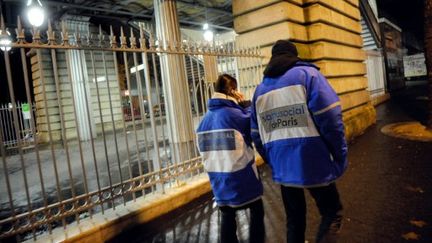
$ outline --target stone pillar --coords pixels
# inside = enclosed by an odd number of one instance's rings
[[[264,65],[268,63],[271,53],[271,46],[279,39],[289,39],[296,44],[301,58],[314,63],[321,68],[321,72],[327,77],[330,83],[338,94],[341,100],[346,130],[346,135],[348,139],[361,134],[365,129],[375,122],[376,118],[375,110],[371,104],[367,88],[366,70],[364,62],[366,57],[362,47],[359,0],[292,0],[284,1],[266,0],[262,1],[244,0],[233,0],[234,28],[239,35],[236,41],[246,45],[258,45],[262,48],[262,52],[265,56]]]
[[[164,89],[164,93],[166,105],[166,112],[172,141],[174,150],[172,153],[176,163],[186,160],[191,153],[190,149],[196,146],[192,143],[194,134],[191,112],[191,105],[184,60],[184,56],[171,54],[161,54],[160,58],[161,62],[161,73]],[[154,4],[156,24],[157,37],[160,45],[168,46],[168,44],[172,45],[177,43],[181,43],[181,35],[177,15],[176,2],[173,0],[154,0]]]

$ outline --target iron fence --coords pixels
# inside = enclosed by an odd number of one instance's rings
[[[31,111],[34,117],[35,113],[35,104],[33,104],[33,111],[28,110],[30,106],[27,103],[17,102],[17,106],[18,124],[19,128],[17,134],[14,128],[14,120],[12,111],[13,107],[11,103],[0,104],[0,118],[2,121],[3,127],[1,127],[2,131],[4,135],[3,141],[3,145],[7,151],[18,147],[18,137],[21,139],[23,148],[29,149],[33,148],[34,144],[33,134],[30,125],[30,113]]]
[[[72,222],[78,222],[97,213],[103,213],[109,208],[123,207],[126,203],[156,192],[164,193],[165,189],[202,173],[201,160],[195,146],[195,135],[188,141],[178,141],[170,119],[170,102],[166,89],[166,76],[161,75],[164,68],[161,64],[162,56],[174,56],[184,61],[173,67],[175,74],[186,73],[185,85],[189,93],[190,108],[182,111],[195,128],[207,108],[206,101],[212,95],[215,75],[223,72],[233,74],[239,81],[239,87],[249,97],[260,80],[262,71],[261,58],[258,48],[239,48],[233,43],[204,43],[180,42],[163,44],[142,28],[131,30],[127,37],[122,29],[119,37],[115,35],[111,26],[108,38],[100,28],[76,24],[74,33],[69,33],[70,23],[62,22],[60,32],[49,26],[45,36],[35,29],[31,35],[33,41],[27,42],[25,37],[31,34],[23,29],[18,18],[18,25],[11,51],[2,52],[11,107],[8,111],[11,116],[10,120],[0,119],[0,127],[8,126],[8,130],[0,129],[1,170],[0,187],[0,239],[15,237],[19,241],[31,238],[36,239],[41,233],[51,233],[54,227],[67,227]],[[23,130],[21,112],[22,103],[17,103],[14,87],[15,72],[23,72],[26,102],[31,110],[28,121]],[[14,144],[18,154],[8,154],[10,129],[16,135]],[[26,134],[32,134],[32,149],[26,150]],[[10,66],[12,61],[21,63],[20,68]]]

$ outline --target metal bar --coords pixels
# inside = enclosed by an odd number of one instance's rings
[[[17,107],[18,123],[18,128],[19,134],[18,132],[17,137],[19,136],[22,142],[22,145],[25,145],[25,141],[23,141],[23,138],[22,133],[24,129],[23,119],[22,116],[22,112],[21,103],[19,100],[17,103]]]
[[[187,70],[186,63],[186,55],[182,55],[179,57],[183,59],[183,70]],[[194,127],[193,115],[192,114],[192,109],[190,109],[189,111],[188,109],[189,117],[189,118],[192,123],[192,127]],[[190,87],[188,78],[186,72],[186,77],[185,83],[186,81],[186,87],[188,91],[189,95],[190,93]],[[188,144],[189,146],[194,146],[195,142],[195,136],[192,136],[193,145],[191,145],[189,141]],[[192,158],[191,155],[191,151],[190,147],[188,147],[189,157],[189,159]],[[187,97],[187,101],[190,105],[191,103],[190,96]],[[194,157],[196,156],[195,149],[194,151]]]
[[[138,62],[136,53],[133,53],[133,58],[134,66],[136,67],[135,76],[138,88],[139,100],[139,106],[141,117],[142,128],[146,142],[145,143],[147,157],[148,155],[147,138],[145,121],[146,117],[144,104],[143,101],[144,101],[141,86],[141,78],[139,74],[138,66]],[[143,170],[141,160],[139,145],[136,130],[135,133],[135,137],[137,156],[138,169],[140,177],[143,173]],[[152,106],[149,105],[149,109],[152,110]],[[143,192],[142,191],[143,195],[145,194],[144,190]],[[134,121],[134,125],[135,127],[135,123]]]
[[[176,55],[172,57],[179,60],[176,60],[175,65],[176,67],[173,69],[174,73],[177,77],[181,76],[180,70],[184,70],[186,66],[185,65],[184,57],[184,55],[180,56],[181,55]],[[190,147],[190,141],[186,141],[182,142],[180,139],[179,144],[181,147],[180,153],[185,153],[184,148],[185,146],[186,148],[186,158],[189,159],[191,158]],[[181,115],[182,121],[182,123],[185,124],[188,122],[185,115],[183,115],[182,117]],[[182,81],[186,83],[186,87],[189,94],[189,91],[187,77],[183,77],[187,80]],[[185,97],[187,103],[190,104],[190,100],[188,95],[187,97]],[[185,155],[181,154],[180,157],[183,160],[184,160]],[[182,161],[178,161],[178,162],[183,164],[184,165],[183,161]],[[181,61],[183,61],[183,68],[181,65]],[[190,113],[191,112],[190,110],[188,111],[184,111]],[[190,121],[194,121],[191,118]]]
[[[196,117],[195,117],[197,121],[200,119],[199,106],[197,96],[198,94],[195,76],[194,63],[192,59],[194,58],[193,56],[189,55],[189,59],[191,70],[192,83],[193,97],[195,105],[194,105]],[[198,152],[196,148],[194,150],[197,157],[198,153]],[[194,138],[194,144],[197,144],[195,135]],[[194,124],[195,125],[194,119],[192,119],[192,121]],[[198,170],[197,173],[200,173]]]
[[[198,93],[197,95],[196,83],[194,67],[192,58],[193,58],[190,54],[189,57],[189,61],[191,70],[192,84],[193,88],[194,106],[195,111],[197,118],[200,117],[199,110],[198,102],[197,97]]]
[[[166,125],[168,129],[169,142],[171,159],[169,164],[173,164],[173,156],[176,152],[176,149],[174,144],[173,143],[173,136],[172,129],[170,126],[168,116],[167,114],[165,118]],[[153,65],[153,70],[155,78],[156,88],[156,92],[158,95],[158,100],[161,111],[162,111],[162,107],[160,102],[159,93],[160,95],[159,86],[159,80],[156,65],[155,55],[156,54],[152,53]],[[159,159],[159,163],[156,165],[159,165],[159,168],[152,168],[155,169],[159,169],[158,174],[159,178],[162,178],[162,169],[163,167]],[[165,114],[166,114],[167,108],[167,99],[166,95],[164,95],[164,104]],[[165,193],[165,188],[164,183],[161,183],[161,187],[162,193]],[[166,94],[167,94],[165,85],[161,82],[163,86],[162,87],[164,94]],[[160,68],[163,64],[163,62],[162,58],[159,58],[159,62]],[[163,127],[163,124],[161,118],[161,114],[159,115],[161,124]],[[166,153],[166,149],[165,148],[165,152],[168,157],[168,153]],[[161,77],[162,75],[162,70],[161,72]],[[162,130],[164,130],[163,128],[162,126]]]
[[[10,113],[9,102],[6,106],[5,114],[6,120],[6,137],[7,141],[12,142],[14,143],[14,139],[11,130],[11,125],[13,124],[13,120],[11,118]]]
[[[9,56],[9,52],[4,52],[4,56],[6,71],[7,80],[8,84],[10,98],[11,98],[14,123],[15,133],[17,134],[18,148],[21,164],[22,171],[23,175],[25,190],[28,211],[31,213],[32,211],[32,205],[30,197],[30,195],[28,187],[28,182],[26,172],[26,170],[22,148],[22,141],[20,137],[19,136],[19,131],[18,116],[17,112],[16,103],[12,79],[10,61]],[[31,217],[27,218],[30,222],[32,221]],[[35,240],[35,234],[33,231],[33,237]]]
[[[248,77],[247,80],[247,96],[245,97],[251,97],[251,92],[253,85],[254,73],[253,72],[253,62],[252,58],[248,57],[246,57],[246,65],[245,69],[247,72]],[[251,49],[246,49],[246,51],[251,52]]]
[[[0,119],[0,142],[1,142],[0,146],[0,150],[2,159],[4,174],[6,181],[6,189],[7,187],[9,205],[11,212],[11,216],[13,221],[13,225],[12,228],[15,228],[17,223],[15,216],[16,215],[15,210],[14,204],[13,203],[13,199],[10,181],[9,179],[8,168],[6,158],[6,154],[4,142],[3,129],[4,125],[3,123],[3,119]]]
[[[206,104],[204,98],[204,94],[202,85],[203,79],[202,80],[200,65],[199,60],[199,56],[197,56],[196,61],[197,68],[198,74],[197,72],[198,78],[198,82],[200,93],[201,103],[202,112],[203,116],[206,112]]]
[[[70,157],[68,145],[68,142],[66,134],[64,118],[64,113],[63,106],[61,100],[60,85],[57,64],[56,51],[53,49],[51,49],[52,69],[53,67],[54,78],[56,89],[57,100],[57,104],[59,108],[60,123],[61,127],[63,145],[65,150],[68,169],[69,177],[70,182],[69,183],[71,190],[72,197],[75,198],[76,194],[74,186],[75,185],[73,176],[72,169],[70,162]],[[79,222],[79,216],[77,213],[74,218]]]
[[[168,158],[168,154],[166,140],[165,131],[164,127],[165,127],[164,123],[168,126],[166,117],[166,113],[165,100],[163,100],[164,102],[165,115],[165,119],[162,118],[163,113],[162,110],[162,104],[160,98],[161,92],[160,94],[159,78],[157,70],[156,61],[156,55],[155,53],[151,53],[152,58],[153,74],[155,81],[155,86],[157,97],[157,102],[159,105],[159,122],[161,127],[163,139],[163,143],[165,154],[170,161],[167,162],[172,163],[172,156]]]
[[[180,156],[180,151],[179,144],[175,142],[174,135],[173,127],[168,113],[167,118],[167,126],[169,131],[170,139],[170,143],[171,151],[172,151],[171,155],[173,159],[171,162],[171,164],[164,168],[170,167],[168,166],[174,165],[174,168],[178,169],[178,163],[179,163],[178,159]],[[171,98],[166,96],[165,96],[165,101],[167,104],[168,111],[170,111],[170,102],[169,99],[167,103],[167,99]],[[160,178],[163,178],[163,168],[160,169],[159,174]],[[168,177],[171,178],[171,171],[167,169],[168,175]],[[171,187],[172,185],[172,180],[169,180],[169,183]],[[164,83],[164,89],[166,90],[167,88]],[[164,92],[167,93],[169,92]]]
[[[84,72],[82,72],[82,80],[84,88],[84,91],[85,107],[88,114],[86,117],[87,117],[87,121],[89,125],[90,140],[92,149],[93,163],[95,167],[96,173],[97,175],[97,160],[94,142],[93,131],[91,117],[93,113],[93,109],[92,111],[90,110],[88,94],[86,93],[89,91],[91,92],[91,89],[89,85],[86,85],[86,77],[84,77]],[[82,59],[85,59],[84,60],[80,62],[80,67],[84,70],[83,62],[86,62],[85,53],[86,52],[82,51]],[[89,210],[90,218],[92,218],[93,214],[92,210]],[[89,203],[89,199],[88,197],[86,203]],[[88,187],[86,193],[88,194]],[[97,83],[97,80],[95,76],[96,81]],[[87,90],[87,86],[88,88],[89,90]]]
[[[111,89],[109,84],[109,80],[107,78],[107,88],[109,93],[110,101],[111,118],[113,123],[113,131],[115,144],[117,159],[117,163],[119,171],[120,181],[122,187],[120,192],[123,198],[123,205],[127,204],[126,203],[126,199],[124,195],[124,190],[123,177],[120,164],[121,163],[119,155],[118,144],[117,136],[115,126],[114,116],[112,106],[111,93]],[[118,65],[117,56],[115,52],[112,52],[114,61],[115,71],[117,75],[118,83],[120,79],[119,76],[119,70]],[[124,121],[123,115],[122,117],[122,121]],[[112,29],[111,32],[112,34]]]
[[[240,81],[240,77],[238,65],[238,61],[239,57],[235,56],[237,57],[233,57],[232,68],[235,72],[236,79],[237,79],[239,83]],[[231,45],[231,53],[239,53],[236,48],[235,46],[235,42],[234,41]]]
[[[114,142],[115,142],[116,153],[118,160],[118,151],[116,134],[116,130],[113,113],[112,105],[111,92],[109,83],[110,81],[108,74],[106,62],[105,53],[104,51],[101,52],[102,56],[102,60],[104,68],[104,74],[106,78],[108,95],[109,101],[110,112],[111,117],[111,121],[113,125]],[[113,209],[115,209],[115,204],[114,197],[115,195],[114,190],[112,186],[113,184],[111,174],[109,159],[107,152],[107,148],[105,140],[104,139],[105,152],[107,160],[106,160],[109,179],[109,183],[111,191],[110,192],[110,196],[112,200]],[[101,33],[101,28],[99,28],[99,29]]]
[[[77,132],[77,139],[80,155],[80,162],[82,170],[83,176],[83,182],[84,186],[85,194],[89,194],[87,179],[87,174],[84,161],[83,151],[80,132],[80,127],[78,123],[78,117],[76,109],[77,103],[76,105],[75,94],[73,84],[71,60],[74,59],[74,65],[77,65],[81,63],[79,59],[80,56],[78,52],[74,54],[72,52],[66,51],[66,61],[70,83],[70,89],[72,98],[72,102],[74,118],[74,122]],[[84,88],[84,92],[88,92],[85,89],[85,85]],[[84,83],[84,77],[80,76],[83,80]],[[79,68],[81,67],[76,67]]]
[[[99,109],[99,114],[101,122],[102,133],[103,139],[105,156],[107,161],[108,161],[108,157],[106,143],[105,130],[103,116],[101,102],[100,98],[99,87],[97,79],[97,75],[95,67],[95,63],[94,52],[90,50],[90,55],[92,66],[93,77],[95,81],[96,91],[97,100]],[[103,194],[101,192],[101,187],[98,169],[98,165],[96,161],[97,160],[94,160],[94,164],[96,173],[97,185],[99,194],[98,194],[100,202],[103,198]],[[101,206],[102,214],[104,214],[104,206],[102,202]],[[109,170],[108,168],[108,173],[110,173]]]
[[[127,128],[125,124],[124,119],[122,119],[123,125],[123,134],[124,134],[127,151],[128,164],[129,174],[130,178],[132,178],[131,157],[130,158],[129,144],[126,129],[127,131]],[[127,52],[123,52],[123,57],[124,61],[126,78],[129,91],[131,92],[131,88],[129,68],[127,56]],[[136,129],[135,118],[133,107],[132,100],[130,99],[131,95],[129,96],[130,102],[130,106],[132,113],[132,122],[135,138],[137,152],[139,151],[137,137]],[[136,197],[135,193],[134,195],[133,193],[133,200],[135,201]],[[143,119],[143,115],[144,117],[146,115],[142,113],[141,115],[141,119]],[[119,94],[121,97],[120,90],[120,86],[119,89]],[[121,167],[119,163],[119,170],[121,170]],[[122,36],[123,34],[123,28],[122,30]]]
[[[53,160],[54,174],[56,182],[57,196],[58,200],[61,204],[62,198],[59,179],[58,173],[56,156],[55,154],[53,141],[51,129],[51,124],[49,115],[47,99],[45,81],[43,73],[43,69],[40,49],[36,49],[36,53],[40,75],[40,81],[41,83],[44,102],[44,106],[45,114],[47,125],[48,130],[49,142],[51,149],[51,153]],[[66,223],[65,219],[62,219],[62,224],[64,228],[66,227]],[[64,208],[62,204],[59,211],[59,212],[63,212]]]
[[[142,59],[144,66],[144,78],[148,100],[149,108],[150,106],[150,118],[151,126],[153,137],[153,144],[155,152],[153,159],[156,159],[159,166],[159,169],[162,168],[161,159],[160,161],[159,140],[158,135],[156,127],[155,116],[153,108],[153,103],[151,97],[151,88],[149,63],[147,55],[147,53],[142,53]],[[139,92],[143,92],[142,91],[141,79],[139,79],[139,85],[138,83]],[[161,183],[162,189],[163,194],[165,191],[163,183]],[[162,115],[161,112],[160,110],[159,117],[163,116]],[[162,122],[160,126],[163,126]]]

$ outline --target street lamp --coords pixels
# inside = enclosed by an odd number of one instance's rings
[[[204,33],[203,35],[205,40],[209,42],[213,41],[214,33],[209,28],[209,24],[207,23],[206,22],[203,26]]]
[[[36,1],[31,0],[28,0],[27,5],[27,17],[31,25],[38,27],[42,25],[44,21],[45,16],[44,11],[41,4],[40,0],[34,0]]]
[[[0,50],[5,51],[9,51],[11,48],[12,41],[10,35],[9,31],[3,30],[0,29]]]

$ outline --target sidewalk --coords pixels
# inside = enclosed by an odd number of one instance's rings
[[[365,134],[354,140],[349,147],[349,169],[338,183],[344,207],[344,224],[339,242],[356,243],[392,242],[432,242],[432,143],[411,141],[387,136],[380,132],[381,127],[387,124],[413,120],[405,110],[410,104],[417,105],[415,97],[411,95],[403,96],[406,106],[400,106],[401,102],[396,98],[377,107],[377,124],[368,129]],[[153,222],[131,229],[110,242],[218,242],[219,221],[220,216],[210,194],[191,204]],[[261,170],[264,186],[264,194],[265,220],[267,236],[267,242],[285,242],[285,222],[283,206],[281,200],[279,187],[272,182],[269,167],[263,166]],[[314,235],[319,222],[319,215],[311,198],[306,192],[309,210],[306,237],[309,242],[314,242]],[[244,211],[238,215],[239,226],[238,233],[243,242],[247,242],[248,215]]]

